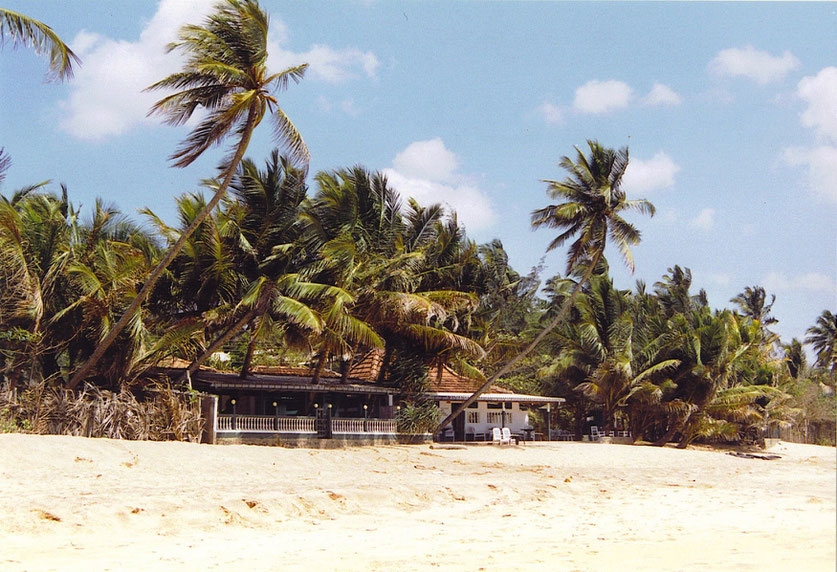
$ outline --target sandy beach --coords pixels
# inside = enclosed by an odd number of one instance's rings
[[[319,450],[118,441],[69,437],[0,434],[0,570],[331,570],[536,570],[834,570],[837,457],[834,448],[780,443],[768,451],[783,458],[772,461],[734,457],[722,451],[581,443],[539,443],[515,447],[472,446],[454,449],[421,446],[385,446]]]

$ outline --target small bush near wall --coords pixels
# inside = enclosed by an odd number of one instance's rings
[[[441,418],[439,408],[431,401],[419,401],[421,402],[405,403],[400,409],[397,418],[397,426],[399,434],[423,434],[432,431]]]

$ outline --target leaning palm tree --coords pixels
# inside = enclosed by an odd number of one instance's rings
[[[812,346],[817,355],[816,366],[829,369],[833,372],[837,371],[837,316],[828,310],[824,310],[821,315],[817,320],[817,325],[813,326],[806,331],[808,335],[805,339],[805,343]]]
[[[60,81],[72,77],[72,63],[80,64],[80,60],[49,26],[24,15],[4,8],[0,8],[0,47],[4,43],[7,37],[11,39],[14,46],[21,45],[31,47],[39,54],[48,53],[50,61],[50,68],[51,76]]]
[[[246,150],[254,129],[269,111],[275,120],[275,135],[293,159],[306,167],[309,159],[308,149],[299,133],[270,91],[286,89],[291,81],[300,82],[308,64],[292,67],[270,76],[266,70],[268,19],[256,0],[223,0],[201,26],[188,25],[181,28],[179,41],[169,44],[168,51],[181,50],[188,57],[183,71],[173,74],[149,87],[149,90],[174,89],[181,90],[164,98],[154,105],[150,113],[163,115],[169,125],[181,125],[187,122],[198,108],[205,110],[206,115],[171,157],[176,167],[186,167],[208,149],[232,134],[238,137],[231,154],[222,164],[220,176],[212,198],[151,272],[134,301],[96,349],[92,356],[71,378],[68,387],[72,389],[84,378],[131,319],[152,290],[156,282],[195,230],[217,205],[224,195]]]
[[[640,232],[621,217],[620,213],[627,210],[636,210],[654,216],[654,206],[646,200],[627,200],[621,185],[629,160],[628,148],[623,148],[617,151],[603,147],[596,141],[588,140],[589,157],[576,147],[577,157],[575,162],[565,155],[559,164],[571,174],[565,181],[546,180],[549,197],[562,201],[532,212],[532,222],[534,228],[546,227],[564,230],[548,245],[547,252],[557,248],[574,236],[578,236],[568,249],[567,273],[582,271],[583,275],[555,317],[526,348],[493,375],[438,425],[436,434],[460,414],[500,377],[507,373],[521,359],[530,353],[563,319],[581,288],[587,281],[602,258],[609,237],[620,251],[629,270],[633,273],[634,265],[630,247],[640,242]]]

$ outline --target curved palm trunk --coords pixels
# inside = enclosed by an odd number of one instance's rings
[[[384,354],[381,361],[381,364],[377,379],[377,383],[382,384],[386,378],[386,376],[393,353],[393,348],[389,345],[385,345]]]
[[[321,352],[312,377],[312,384],[318,384],[320,380],[321,374],[328,356],[328,352],[324,350]]]
[[[242,367],[239,374],[239,379],[245,379],[249,374],[256,341],[253,336],[248,343],[247,349],[244,358]]]
[[[250,322],[259,312],[255,309],[251,309],[222,335],[218,338],[197,358],[190,364],[185,372],[178,378],[177,383],[184,383],[191,375],[197,371],[201,364],[207,360],[211,355],[217,351],[230,340],[242,331],[246,324]]]
[[[67,388],[72,390],[85,378],[132,318],[150,293],[157,281],[169,265],[181,250],[189,238],[199,226],[215,208],[225,194],[238,166],[244,155],[255,127],[256,111],[255,107],[251,107],[249,111],[246,126],[233,157],[224,174],[221,184],[212,198],[178,239],[166,255],[158,264],[151,273],[140,291],[119,320],[100,343],[88,359],[69,381]]]
[[[251,334],[251,338],[248,344],[239,376],[240,379],[245,379],[249,374],[253,355],[257,341],[256,336],[256,332],[259,328],[261,323],[261,318],[257,318]]]
[[[497,379],[510,371],[516,363],[529,354],[543,339],[549,333],[562,321],[580,290],[590,277],[602,253],[603,246],[595,255],[583,277],[577,284],[569,297],[564,303],[558,314],[547,327],[542,330],[538,335],[523,351],[519,353],[496,373],[488,378],[485,383],[481,386],[440,423],[433,432],[434,439],[443,428],[449,424],[494,383]]]
[[[674,421],[669,428],[665,434],[651,445],[661,447],[665,445],[671,441],[679,429],[685,425],[688,421],[690,415],[681,421]]]

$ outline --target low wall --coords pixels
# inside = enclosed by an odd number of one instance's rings
[[[335,434],[331,439],[319,439],[316,434],[308,433],[277,433],[237,432],[219,431],[216,435],[216,444],[239,444],[273,446],[315,448],[341,448],[351,446],[396,444],[418,444],[432,441],[430,434],[420,435],[394,434]]]

